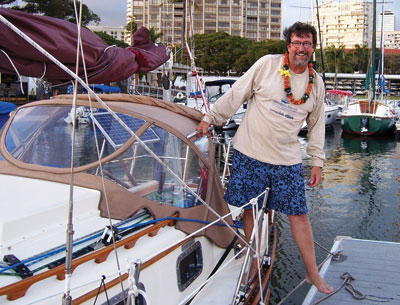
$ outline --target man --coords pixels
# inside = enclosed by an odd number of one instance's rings
[[[246,113],[233,139],[234,149],[231,175],[225,198],[228,203],[238,206],[244,205],[264,191],[267,186],[271,188],[268,199],[268,207],[288,215],[292,233],[303,259],[307,273],[306,282],[315,285],[320,292],[328,294],[334,290],[322,279],[317,269],[311,224],[308,220],[303,173],[301,161],[301,152],[298,134],[305,119],[308,126],[308,137],[307,154],[311,157],[312,167],[309,182],[309,187],[316,187],[321,181],[321,171],[325,158],[323,149],[325,132],[324,99],[325,89],[321,77],[313,70],[310,59],[315,49],[317,41],[315,28],[305,23],[297,22],[284,31],[287,49],[285,55],[267,55],[259,59],[217,102],[211,111],[207,113],[196,129],[202,135],[206,135],[209,124],[220,125],[233,115],[242,103],[249,100]],[[251,209],[248,205],[243,217],[245,236],[249,239],[253,226]]]

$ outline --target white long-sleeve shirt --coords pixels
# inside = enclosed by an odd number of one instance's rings
[[[279,70],[283,65],[284,55],[266,55],[258,60],[214,105],[211,111],[205,114],[204,120],[210,124],[220,125],[233,115],[241,105],[248,100],[247,110],[233,140],[234,148],[246,155],[263,162],[278,165],[292,165],[301,163],[301,152],[298,134],[305,119],[308,126],[308,137],[307,154],[311,157],[313,166],[323,166],[325,155],[323,149],[325,137],[325,123],[324,102],[325,88],[321,77],[314,70],[314,82],[310,96],[305,103],[298,105],[290,103],[284,90],[284,80]],[[290,84],[294,99],[300,99],[307,90],[309,75],[308,68],[301,74],[296,74],[291,70]]]

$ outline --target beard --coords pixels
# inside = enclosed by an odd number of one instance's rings
[[[299,66],[303,67],[307,65],[309,61],[311,56],[306,52],[304,53],[300,53],[300,52],[298,53],[296,52],[293,57],[294,63],[298,66]],[[304,60],[300,60],[297,55],[302,55],[300,56],[306,55],[307,58]]]

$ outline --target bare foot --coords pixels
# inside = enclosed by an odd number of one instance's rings
[[[306,281],[307,283],[313,285],[315,285],[319,292],[326,294],[329,294],[333,292],[333,288],[327,284],[323,278],[321,277],[319,273],[318,273],[313,276],[308,276],[307,274]]]

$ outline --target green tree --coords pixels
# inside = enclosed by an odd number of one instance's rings
[[[387,74],[400,74],[400,54],[385,54],[384,65],[384,73]]]
[[[135,23],[133,19],[131,19],[130,22],[127,23],[125,27],[125,31],[128,33],[128,37],[131,37],[132,34],[136,32],[137,28],[137,24]]]
[[[18,0],[0,0],[0,5],[5,5],[10,4],[17,1]]]
[[[326,67],[328,72],[333,72],[335,73],[334,80],[335,88],[337,88],[337,74],[340,72],[348,73],[352,73],[353,69],[351,63],[349,62],[347,57],[346,56],[345,47],[342,43],[337,49],[333,44],[324,50],[325,54],[326,62]]]
[[[106,44],[111,45],[115,45],[119,47],[123,47],[124,48],[128,46],[128,44],[122,41],[118,40],[113,37],[109,35],[104,32],[100,32],[96,31],[94,33],[100,37]]]
[[[370,50],[366,44],[365,44],[361,46],[357,44],[354,49],[349,52],[349,54],[351,57],[352,64],[353,66],[353,70],[361,73],[365,73],[368,69],[368,64],[371,50]]]
[[[149,29],[149,33],[150,39],[152,42],[157,42],[157,40],[163,36],[163,33],[162,32],[156,33],[155,29],[156,28],[152,27]]]
[[[270,54],[283,54],[286,50],[286,46],[285,41],[281,40],[267,40],[263,41],[260,41],[249,44],[246,54],[242,55],[235,64],[235,68],[238,72],[239,75],[246,71],[260,58],[265,55]]]
[[[54,17],[59,19],[66,20],[71,22],[76,23],[75,13],[74,8],[74,0],[24,0],[25,5],[21,6],[14,6],[11,8],[34,14],[39,14],[41,15]],[[85,4],[82,4],[82,25],[86,27],[89,23],[93,22],[98,25],[101,20],[100,17],[89,9]],[[80,6],[80,1],[75,0],[78,10]]]
[[[207,72],[219,75],[226,75],[228,71],[234,69],[236,61],[247,52],[247,48],[250,43],[247,39],[236,36],[231,36],[224,32],[215,32],[217,33],[203,34],[197,34],[194,36],[195,48],[196,64]]]

